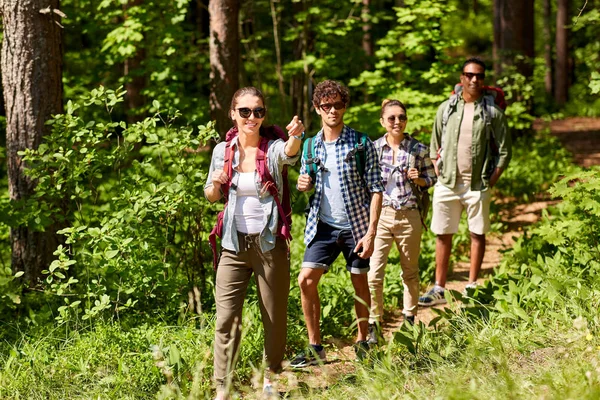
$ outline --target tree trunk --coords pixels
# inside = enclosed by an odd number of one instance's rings
[[[495,71],[497,75],[501,74],[504,65],[515,65],[518,72],[527,77],[533,76],[534,39],[534,0],[494,0],[494,45],[493,50],[495,65]]]
[[[210,75],[211,83],[211,91],[209,100],[211,109],[211,118],[216,121],[216,128],[223,138],[227,130],[231,125],[231,120],[229,116],[229,106],[234,92],[238,89],[239,81],[239,32],[238,28],[239,14],[239,0],[211,0],[209,4],[210,24],[210,37],[209,42],[211,71]]]
[[[126,92],[127,121],[131,124],[141,120],[140,109],[146,103],[142,92],[146,85],[146,78],[141,69],[142,63],[145,58],[145,50],[141,42],[136,45],[136,54],[131,58],[125,60],[124,67],[124,74],[127,80],[125,86]],[[130,0],[124,7],[124,15],[125,21],[129,18],[128,11],[131,7],[143,6],[145,0]]]
[[[288,118],[287,108],[287,104],[285,92],[284,87],[284,80],[282,72],[282,62],[280,44],[279,33],[278,24],[279,26],[277,11],[275,5],[275,0],[270,0],[271,12],[273,26],[274,42],[276,54],[276,71],[278,79],[278,85],[280,96],[282,111],[284,118]]]
[[[24,171],[26,167],[18,153],[27,148],[38,148],[43,136],[50,131],[44,124],[53,114],[62,113],[63,109],[62,104],[63,91],[62,82],[62,29],[59,25],[60,21],[59,0],[4,0],[1,5],[3,20],[2,65],[3,89],[6,108],[7,128],[7,159],[9,194],[12,202],[26,201],[34,193],[35,182],[25,176]],[[38,232],[26,226],[11,227],[10,236],[12,251],[12,272],[24,271],[24,280],[31,285],[35,284],[41,276],[41,271],[49,266],[58,242],[55,230],[48,228],[43,232]]]
[[[545,0],[543,1],[544,39],[544,55],[545,67],[546,67],[544,79],[546,93],[551,96],[553,92],[553,73],[552,50],[551,18],[551,0]]]
[[[568,75],[568,60],[569,56],[568,45],[568,33],[567,29],[568,19],[569,0],[558,0],[558,4],[556,20],[556,58],[555,81],[555,100],[558,105],[563,105],[567,102],[569,82]]]
[[[363,7],[361,15],[363,24],[362,28],[363,32],[362,41],[362,47],[367,57],[372,57],[374,54],[373,44],[371,32],[372,30],[372,26],[370,22],[370,0],[362,0]],[[370,67],[369,63],[367,62],[366,68]]]

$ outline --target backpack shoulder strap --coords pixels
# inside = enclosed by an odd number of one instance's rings
[[[414,150],[420,142],[414,138],[415,137],[410,136],[410,140],[407,151],[408,155],[407,158],[408,168],[412,168],[416,167],[416,155],[413,155]]]
[[[314,136],[306,139],[303,145],[303,158],[309,175],[314,183],[316,180],[317,168],[317,164],[315,159],[314,142]]]
[[[366,151],[367,135],[358,131],[355,131],[355,157],[358,171],[360,176],[364,175],[366,160]]]
[[[283,210],[282,202],[279,197],[279,192],[275,181],[268,168],[266,156],[268,151],[269,138],[261,137],[261,141],[260,141],[256,156],[256,165],[261,181],[265,188],[273,197],[277,206],[279,214],[279,224],[285,228],[279,231],[282,232],[282,236],[287,240],[291,240],[291,228],[287,219],[287,216],[284,209]]]

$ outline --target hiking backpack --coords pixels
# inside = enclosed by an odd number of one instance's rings
[[[307,171],[313,183],[316,183],[316,176],[319,169],[324,167],[321,160],[315,156],[314,141],[315,137],[311,137],[306,139],[303,145],[303,149],[302,158],[305,163]],[[349,162],[352,157],[355,157],[358,172],[361,177],[364,175],[366,159],[366,145],[368,138],[366,134],[356,131],[355,132],[355,146],[346,156],[345,161]]]
[[[290,192],[287,165],[284,165],[282,172],[282,200],[279,199],[279,193],[275,181],[268,168],[267,161],[267,156],[269,141],[274,140],[281,139],[285,141],[288,139],[282,129],[274,125],[275,126],[265,127],[260,129],[260,141],[256,156],[256,168],[264,187],[273,197],[276,203],[279,215],[278,231],[277,235],[288,242],[292,240],[291,231],[292,218]],[[225,202],[224,209],[218,213],[216,223],[209,235],[209,241],[213,254],[213,266],[216,271],[218,261],[218,255],[216,243],[216,237],[222,238],[223,230],[223,219],[225,210],[228,204],[230,183],[233,172],[233,152],[231,148],[231,142],[238,134],[237,127],[233,127],[226,134],[226,143],[223,169],[229,178],[227,183],[221,185],[223,196]]]
[[[507,105],[504,92],[501,88],[489,86],[483,86],[483,94],[482,101],[483,105],[481,115],[486,128],[486,138],[490,143],[493,157],[498,157],[499,151],[491,124],[492,116],[492,111],[495,103],[502,111],[506,111]],[[441,142],[437,154],[438,169],[441,169],[441,165],[446,129],[451,114],[455,111],[463,89],[463,85],[459,83],[455,85],[454,89],[449,97],[449,101],[442,115],[442,125]]]
[[[425,223],[427,216],[431,203],[430,195],[427,188],[423,188],[415,183],[410,179],[408,179],[409,184],[414,195],[416,199],[417,206],[419,213],[422,225],[427,232],[427,227]],[[408,167],[416,168],[416,156],[412,154],[414,150],[419,143],[420,142],[411,136],[407,151],[408,155]],[[412,164],[410,161],[412,155]]]

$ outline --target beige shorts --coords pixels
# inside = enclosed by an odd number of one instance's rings
[[[491,195],[490,190],[478,191],[471,191],[468,184],[457,184],[455,188],[451,189],[438,182],[435,186],[432,204],[433,212],[431,226],[432,232],[438,235],[451,234],[455,234],[458,230],[460,220],[463,209],[466,210],[468,225],[470,232],[481,235],[490,232],[490,220],[489,215]]]

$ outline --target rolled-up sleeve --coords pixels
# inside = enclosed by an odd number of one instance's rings
[[[365,178],[368,189],[371,193],[382,192],[384,191],[384,187],[382,181],[381,174],[381,170],[377,153],[374,145],[371,140],[367,140],[366,151],[366,159]]]
[[[214,171],[219,169],[223,169],[224,165],[224,157],[226,142],[221,142],[214,148],[212,156],[206,183],[205,182],[204,188],[206,189],[213,186],[212,181],[212,175]]]

